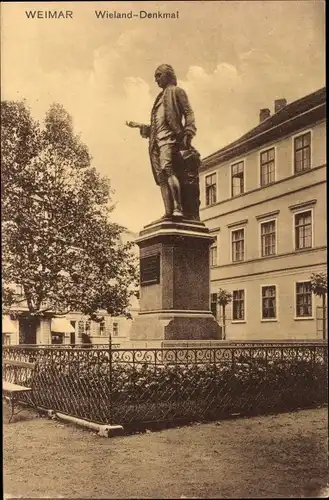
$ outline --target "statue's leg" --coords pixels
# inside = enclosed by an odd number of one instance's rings
[[[161,181],[160,187],[162,198],[164,203],[165,211],[165,216],[163,217],[171,217],[173,213],[174,208],[170,189],[168,184],[164,179],[162,183]]]
[[[173,215],[179,216],[183,216],[182,209],[181,194],[180,185],[176,175],[172,174],[172,175],[168,177],[168,185],[172,196],[173,202]]]
[[[173,210],[172,215],[182,217],[183,215],[182,211],[181,192],[180,185],[178,179],[174,173],[173,168],[174,144],[168,144],[160,146],[159,157],[162,172],[164,176],[167,180],[167,184],[169,188],[172,200]]]
[[[159,185],[164,205],[165,211],[163,218],[171,218],[173,211],[173,205],[171,193],[169,187],[165,173],[162,168],[160,160],[160,149],[156,143],[151,153],[151,159],[152,165],[155,175],[157,184]]]

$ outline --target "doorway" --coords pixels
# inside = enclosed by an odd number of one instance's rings
[[[39,318],[30,318],[20,317],[19,320],[19,344],[26,344],[35,345],[37,340],[37,328],[40,322]]]

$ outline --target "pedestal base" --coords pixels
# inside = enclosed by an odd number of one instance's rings
[[[141,285],[140,290],[140,312],[133,322],[130,335],[130,341],[211,340],[221,340],[221,328],[216,321],[210,310],[209,248],[214,240],[206,227],[202,222],[190,221],[163,221],[159,220],[145,227],[136,241],[140,248]]]
[[[211,313],[206,311],[200,313],[183,311],[163,311],[156,313],[149,313],[141,314],[133,320],[130,336],[131,340],[155,341],[172,340],[180,340],[184,341],[193,340],[219,340],[221,337],[221,328]]]

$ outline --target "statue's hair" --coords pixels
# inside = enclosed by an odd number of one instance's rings
[[[165,71],[169,79],[169,81],[171,84],[176,86],[177,84],[177,78],[174,70],[171,65],[167,64],[162,64],[156,68],[162,70],[160,71]]]

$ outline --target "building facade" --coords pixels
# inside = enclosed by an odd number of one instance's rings
[[[3,337],[2,341],[4,345],[17,345],[21,344],[30,345],[71,345],[76,346],[89,343],[93,345],[105,344],[109,344],[110,338],[113,344],[122,346],[129,342],[132,319],[128,319],[124,316],[111,316],[105,311],[98,311],[99,316],[104,317],[101,322],[92,321],[89,317],[77,311],[73,311],[68,313],[63,316],[58,312],[50,311],[39,317],[34,317],[29,314],[25,300],[21,297],[20,301],[17,294],[17,304],[12,305],[12,313],[5,314],[2,319],[2,329]],[[129,310],[133,319],[137,313],[139,305],[137,299],[133,296]]]
[[[322,320],[321,299],[314,296],[310,289],[310,274],[326,271],[327,244],[326,239],[326,99],[325,88],[313,93],[289,104],[283,99],[275,101],[273,114],[267,109],[260,110],[259,125],[239,139],[204,159],[200,173],[201,209],[201,218],[216,239],[210,250],[211,280],[211,307],[218,320],[223,321],[216,301],[219,288],[229,291],[232,295],[232,301],[227,308],[226,339],[307,339],[322,338]]]

